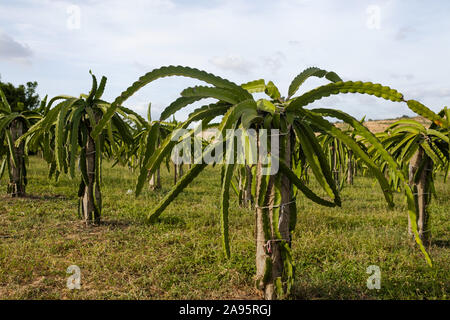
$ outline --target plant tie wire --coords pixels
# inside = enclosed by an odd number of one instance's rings
[[[274,208],[283,207],[290,204],[295,202],[295,200],[293,200],[291,201],[286,203],[278,204],[280,205],[268,206],[261,206],[255,205],[256,208],[263,209],[267,209]]]
[[[291,239],[270,239],[266,241],[261,241],[266,243],[263,246],[267,253],[271,254],[272,253],[272,249],[271,244],[273,242],[280,242],[284,241],[289,243],[290,245]]]

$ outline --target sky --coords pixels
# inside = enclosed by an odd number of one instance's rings
[[[155,68],[167,65],[185,65],[208,71],[239,84],[261,78],[274,81],[284,97],[293,78],[305,68],[313,66],[336,72],[344,80],[369,81],[387,85],[403,93],[406,99],[417,99],[436,112],[450,104],[450,0],[392,0],[271,0],[246,1],[240,0],[96,0],[70,1],[48,0],[0,0],[0,69],[1,81],[16,85],[37,80],[40,97],[64,94],[77,96],[90,90],[91,84],[90,69],[99,78],[103,75],[109,78],[103,99],[111,101],[141,76]],[[347,94],[323,99],[308,107],[323,107],[340,109],[358,118],[382,119],[414,114],[404,103],[396,103],[365,95]],[[145,116],[150,101],[152,105],[152,118],[157,119],[163,109],[178,97],[183,88],[201,83],[187,78],[164,78],[147,85],[123,104]],[[324,79],[311,79],[301,88],[303,92],[326,83]],[[177,120],[184,120],[193,107],[176,113]]]

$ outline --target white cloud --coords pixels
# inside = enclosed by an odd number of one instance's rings
[[[239,56],[230,55],[226,56],[218,57],[214,57],[208,61],[222,70],[230,70],[242,74],[247,74],[253,69],[255,65],[251,62],[247,61],[243,58]]]
[[[268,68],[269,68],[272,73],[277,73],[282,67],[286,60],[286,57],[282,52],[278,51],[273,54],[262,58],[263,62],[263,65]]]
[[[401,79],[412,80],[414,79],[414,75],[410,73],[404,74],[398,74],[394,73],[390,75],[391,78],[396,79]]]
[[[17,41],[8,35],[0,32],[0,58],[3,59],[18,62],[24,63],[29,63],[29,59],[32,55],[32,50],[28,46]]]

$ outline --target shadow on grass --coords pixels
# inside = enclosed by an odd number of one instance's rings
[[[68,197],[64,195],[56,194],[58,195],[42,195],[26,194],[25,196],[21,197],[12,197],[9,195],[1,195],[0,198],[2,200],[11,201],[15,201],[23,199],[24,200],[41,200],[45,201],[52,200],[71,200],[74,198],[72,197]]]
[[[87,223],[81,219],[73,219],[75,220],[68,221],[62,225],[65,234],[66,239],[70,239],[82,237],[89,237],[95,235],[108,234],[115,231],[126,231],[129,227],[133,225],[133,221],[123,220],[101,220],[100,223]]]
[[[355,286],[350,286],[346,285],[338,286],[330,282],[330,284],[316,285],[301,283],[294,284],[291,294],[288,299],[297,300],[326,300],[333,299],[340,300],[353,299],[364,300],[369,299],[373,299],[373,297],[363,293],[361,289]]]
[[[181,218],[174,216],[170,217],[159,217],[155,223],[160,224],[168,225],[173,226],[185,226],[186,224],[185,220]]]
[[[432,240],[432,245],[442,248],[450,248],[450,240],[447,240],[439,239],[437,240]]]
[[[46,200],[44,201],[53,200],[71,200],[74,198],[72,197],[66,197],[68,196],[58,194],[54,195],[38,195],[28,194],[22,199],[39,200]]]
[[[348,217],[338,217],[326,216],[324,219],[327,227],[333,230],[340,230],[344,229],[349,230],[353,230],[357,228],[367,224],[367,221],[362,220],[364,219],[358,219],[360,220],[355,219],[349,220]]]
[[[95,225],[98,226],[105,226],[112,229],[124,229],[134,224],[136,224],[131,221],[127,220],[102,220],[99,225]]]

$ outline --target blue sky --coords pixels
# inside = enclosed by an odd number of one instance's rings
[[[104,98],[112,100],[140,76],[162,65],[187,65],[206,70],[239,83],[261,78],[274,81],[285,96],[290,82],[304,68],[316,66],[337,72],[344,80],[357,80],[378,82],[399,90],[409,99],[417,99],[435,111],[450,105],[450,1],[392,0],[343,0],[213,1],[163,0],[95,0],[73,1],[43,0],[0,0],[0,72],[2,81],[18,84],[33,80],[39,83],[38,92],[42,97],[47,93],[50,97],[60,94],[78,95],[89,91],[91,83],[89,72],[90,68],[98,77],[104,75],[109,78]],[[393,103],[362,95],[344,95],[323,99],[314,105],[341,109],[359,118],[365,115],[369,118],[380,119],[412,114],[404,104]],[[178,96],[182,88],[198,83],[189,79],[160,79],[146,87],[124,104],[144,115],[151,101],[153,118],[158,118],[161,111]],[[324,81],[315,79],[306,83],[304,91],[320,84]],[[175,114],[179,121],[186,117],[188,110]]]

